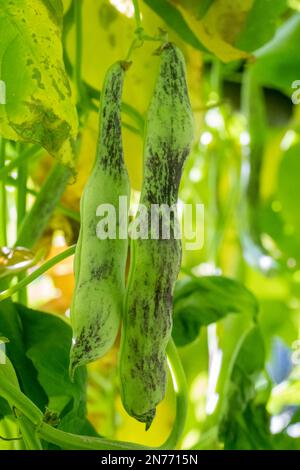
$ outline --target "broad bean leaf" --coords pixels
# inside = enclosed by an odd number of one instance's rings
[[[95,435],[95,431],[86,419],[86,370],[82,367],[76,374],[73,384],[69,377],[69,353],[72,335],[70,326],[63,320],[56,316],[26,308],[25,306],[6,301],[0,304],[0,327],[1,335],[5,335],[10,341],[6,346],[7,354],[15,368],[22,391],[44,412],[47,407],[50,411],[58,414],[60,419],[59,426],[71,432],[78,432],[76,427],[79,421],[82,428],[91,435]]]
[[[256,300],[252,293],[239,283],[231,279],[219,276],[209,276],[200,278],[188,278],[178,281],[175,288],[174,301],[173,338],[178,346],[183,346],[189,344],[198,337],[200,328],[216,322],[220,320],[229,314],[233,314],[248,313],[255,318],[258,311],[258,305]]]
[[[245,20],[254,0],[236,0],[233,5],[231,0],[219,0],[214,2],[202,17],[195,13],[193,9],[179,8],[185,20],[203,45],[218,58],[225,63],[242,59],[246,59],[250,56],[248,52],[238,49],[235,45],[237,39],[244,26]]]
[[[26,350],[23,331],[23,326],[16,307],[9,299],[0,303],[0,330],[1,334],[8,338],[9,341],[6,345],[6,353],[13,365],[17,375],[21,390],[43,411],[47,403],[47,397],[42,387],[37,379],[37,373],[31,361],[26,355]]]
[[[194,12],[194,13],[198,18],[202,18],[207,12],[214,2],[219,1],[217,0],[201,0],[197,2],[193,0],[169,0],[175,5],[179,5],[186,9],[190,9],[189,10]]]
[[[261,47],[266,43],[271,40],[275,33],[280,16],[287,9],[287,0],[276,0],[276,2],[269,0],[254,0],[253,4],[247,16],[244,27],[236,42],[236,46],[245,51],[253,51]]]
[[[264,406],[257,402],[256,410],[254,401],[257,399],[257,392],[255,387],[259,374],[264,370],[265,355],[264,343],[259,328],[255,326],[248,331],[241,340],[235,357],[232,364],[227,385],[226,401],[223,407],[219,430],[220,439],[224,442],[225,449],[270,448],[266,437],[268,426],[265,424],[269,421]]]
[[[4,379],[9,381],[15,388],[19,389],[19,383],[14,369],[8,357],[6,355],[5,357],[5,361],[1,360],[0,365],[0,383],[2,379],[3,376]],[[4,398],[0,397],[0,420],[5,416],[9,414],[11,414],[11,408],[10,406]]]
[[[214,54],[223,62],[227,62],[247,58],[250,54],[235,47],[234,42],[236,38],[236,27],[242,28],[243,24],[239,19],[243,18],[251,6],[253,0],[247,0],[242,2],[238,0],[238,3],[233,9],[231,0],[223,0],[207,4],[203,11],[196,9],[194,5],[190,6],[184,2],[182,6],[180,1],[176,8],[169,0],[144,0],[165,22],[171,28],[184,40],[191,45],[202,51],[208,51]],[[231,28],[234,22],[235,28]]]
[[[206,47],[202,43],[197,36],[193,31],[185,20],[181,12],[173,5],[169,1],[165,0],[143,0],[158,16],[162,18],[167,25],[174,30],[180,37],[182,39],[190,45],[201,51],[207,51]]]
[[[6,85],[6,103],[0,105],[0,134],[3,138],[40,144],[51,154],[69,166],[73,166],[74,152],[74,142],[77,132],[77,118],[76,109],[72,99],[70,85],[64,68],[61,40],[62,5],[60,0],[0,0],[0,78]]]
[[[254,53],[256,61],[253,67],[259,81],[264,85],[277,88],[285,93],[289,96],[293,94],[292,84],[298,77],[300,66],[299,48],[300,38],[300,14],[296,13],[289,20],[285,21],[281,27],[277,29],[276,33],[272,40],[256,51]]]
[[[69,375],[69,354],[72,337],[72,332],[70,327],[67,323],[57,316],[36,311],[17,304],[16,308],[19,313],[23,328],[23,332],[25,343],[26,355],[32,362],[37,372],[37,378],[44,390],[49,400],[49,408],[51,405],[51,410],[60,414],[61,420],[59,427],[64,426],[64,420],[68,419],[69,424],[68,429],[69,432],[77,432],[75,422],[70,420],[74,415],[86,426],[92,431],[92,427],[86,422],[86,384],[87,376],[85,368],[80,368],[75,376],[74,382],[71,382]]]
[[[288,436],[285,431],[273,435],[270,430],[270,415],[266,408],[270,393],[270,387],[268,383],[263,386],[259,385],[259,379],[264,371],[265,363],[265,353],[264,342],[259,328],[255,326],[244,335],[239,345],[230,370],[226,393],[226,401],[223,408],[219,425],[219,438],[224,444],[225,450],[282,450],[286,449],[297,450],[300,446],[299,439],[294,439]]]
[[[281,214],[284,219],[293,226],[294,230],[299,234],[300,217],[299,208],[300,199],[299,186],[300,162],[300,144],[298,143],[290,148],[283,154],[278,173],[278,178],[277,197],[282,206]]]

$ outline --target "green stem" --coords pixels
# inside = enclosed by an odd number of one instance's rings
[[[152,36],[146,34],[142,25],[142,20],[140,12],[139,4],[139,0],[132,0],[134,8],[134,14],[135,18],[136,26],[135,36],[130,46],[125,61],[129,61],[134,50],[138,48],[142,47],[145,41],[152,41],[165,42],[167,39],[167,33],[162,33],[156,37]]]
[[[211,88],[213,92],[217,94],[219,100],[223,99],[222,98],[223,93],[222,86],[222,64],[220,60],[216,58],[215,58],[212,63],[211,78]]]
[[[173,384],[176,396],[176,418],[170,435],[160,449],[174,449],[178,443],[184,429],[187,414],[188,404],[188,393],[186,379],[182,364],[176,347],[172,338],[169,342],[167,350],[168,363],[172,376]]]
[[[142,136],[143,136],[143,135],[140,129],[138,129],[135,127],[123,121],[122,122],[122,126],[127,129],[131,132],[137,135]]]
[[[18,182],[17,189],[18,187],[17,196],[17,228],[19,231],[19,229],[24,218],[26,213],[27,186],[27,165],[26,161],[19,166],[18,173]]]
[[[63,215],[75,221],[80,223],[80,212],[67,207],[62,204],[59,203],[57,206],[57,210]]]
[[[163,445],[158,448],[162,450],[174,449],[178,442],[184,429],[187,412],[187,386],[184,371],[174,343],[172,339],[169,343],[167,352],[168,356],[168,361],[172,376],[176,397],[176,418],[170,435]],[[131,443],[114,441],[70,434],[55,429],[50,426],[43,423],[39,429],[39,433],[42,438],[47,441],[69,450],[75,449],[98,450],[119,450],[134,449],[139,450],[151,448]]]
[[[23,437],[11,438],[7,438],[0,435],[0,440],[8,442],[12,442],[17,440],[21,440],[22,438]]]
[[[5,378],[1,377],[0,386],[0,396],[6,400],[9,404],[12,409],[16,408],[22,412],[35,426],[40,425],[43,415],[39,408],[24,394],[17,388],[13,385]]]
[[[134,12],[135,19],[136,23],[137,29],[142,29],[141,15],[140,12],[139,4],[138,0],[133,0]]]
[[[220,246],[218,244],[218,239],[215,234],[219,234],[220,222],[223,216],[219,197],[220,175],[220,162],[221,162],[218,150],[213,149],[210,156],[209,175],[209,185],[211,192],[211,201],[209,209],[212,221],[213,221],[209,246],[208,251],[208,260],[216,266],[218,263],[218,254]],[[212,64],[211,79],[211,90],[216,96],[217,101],[222,100],[222,65],[219,59],[215,59]]]
[[[38,436],[45,441],[53,443],[66,450],[148,450],[153,450],[156,448],[151,448],[137,444],[119,441],[115,441],[99,438],[70,434],[52,427],[43,421],[43,414],[30,399],[8,381],[2,377],[0,384],[0,396],[8,401],[12,409],[16,408],[30,421],[32,426],[34,426]],[[176,413],[176,419],[169,437],[163,445],[158,449],[171,449],[175,447],[179,439],[184,428],[187,410],[187,392],[184,372],[174,343],[171,341],[168,347],[168,353],[169,365],[172,372],[172,376],[177,400]],[[29,445],[34,446],[39,445],[37,440],[33,441],[31,440]],[[25,438],[28,438],[28,426],[25,431]]]
[[[0,180],[4,179],[17,167],[18,167],[26,162],[24,161],[26,161],[37,158],[46,152],[45,151],[45,150],[38,146],[34,146],[36,145],[30,147],[23,152],[17,157],[12,160],[8,165],[0,167]]]
[[[71,176],[72,172],[69,168],[57,162],[42,187],[30,211],[25,218],[20,228],[16,244],[16,246],[20,246],[32,249],[42,234],[53,212],[60,200],[66,187],[67,183]]]
[[[74,77],[73,71],[73,67],[67,53],[67,38],[74,24],[74,4],[77,0],[71,0],[71,2],[69,8],[65,13],[63,19],[63,23],[62,40],[63,46],[64,62],[65,68],[70,78]]]
[[[57,429],[43,422],[43,414],[29,398],[4,378],[1,378],[0,387],[0,396],[6,400],[7,400],[11,408],[19,410],[31,423],[35,428],[38,436],[42,439],[57,445],[66,450],[135,450],[150,449],[147,447],[132,443],[112,441],[104,439],[85,436],[74,435]]]
[[[0,185],[0,246],[7,246],[7,205],[5,185],[1,180]],[[0,173],[5,167],[5,141],[0,137]]]
[[[27,178],[28,174],[27,163],[25,160],[19,167],[18,171],[17,190],[17,233],[18,233],[21,225],[26,214],[27,188]],[[27,291],[25,287],[18,292],[18,302],[25,305],[27,304]],[[20,282],[26,276],[26,272],[21,272],[18,278]],[[20,149],[20,145],[18,145],[18,149]]]
[[[26,450],[43,450],[42,445],[40,439],[37,434],[36,428],[29,419],[17,410],[15,410],[18,421],[19,426],[22,436],[23,440]]]
[[[65,259],[69,257],[75,253],[75,245],[73,245],[61,253],[60,253],[54,257],[47,261],[41,266],[28,276],[13,286],[6,290],[0,293],[0,302],[10,297],[31,283],[46,272],[59,263]]]
[[[265,274],[272,274],[278,270],[280,265],[265,249],[261,241],[261,229],[259,221],[258,212],[260,208],[261,172],[262,172],[264,153],[266,144],[267,126],[266,106],[262,88],[258,81],[253,69],[250,65],[243,76],[241,95],[241,102],[242,110],[247,120],[248,131],[250,138],[250,143],[246,153],[244,153],[241,169],[240,187],[241,191],[239,213],[239,229],[244,258],[248,263]],[[269,265],[265,268],[261,266],[261,260],[264,256],[268,256],[270,261]]]
[[[77,211],[66,206],[60,203],[58,203],[56,208],[60,213],[73,220],[77,222],[80,222],[80,215],[79,211]],[[13,178],[8,178],[7,183],[6,181],[6,186],[17,187],[17,181]],[[38,194],[37,191],[27,187],[27,194],[29,194],[35,197],[36,198]]]
[[[84,92],[84,88],[82,82],[82,55],[83,43],[82,20],[82,12],[83,0],[76,0],[74,3],[74,14],[76,29],[76,52],[75,59],[74,78],[78,95],[78,101],[80,108],[85,100]]]
[[[65,450],[143,450],[150,449],[149,447],[127,442],[107,440],[106,439],[76,435],[56,429],[45,423],[42,423],[39,428],[38,432],[41,438],[46,441],[57,445]]]

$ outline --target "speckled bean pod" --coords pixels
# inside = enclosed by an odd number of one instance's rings
[[[72,376],[75,368],[81,365],[86,364],[102,356],[110,349],[114,342],[118,331],[125,291],[125,270],[128,246],[127,239],[118,239],[118,229],[116,239],[100,239],[97,235],[97,208],[102,204],[111,204],[116,210],[116,221],[119,221],[119,196],[130,197],[130,186],[128,174],[124,165],[121,126],[121,105],[124,74],[127,64],[122,62],[117,62],[108,70],[102,91],[100,115],[99,134],[96,157],[94,167],[85,187],[81,202],[81,225],[79,238],[76,250],[74,266],[75,278],[75,289],[71,309],[71,318],[73,330],[73,341],[70,356],[70,372]]]
[[[190,151],[193,138],[194,126],[187,87],[184,58],[178,48],[168,42],[159,52],[161,57],[160,68],[147,116],[144,150],[144,174],[140,204],[146,206],[147,214],[144,221],[149,238],[132,240],[131,264],[125,304],[119,361],[121,385],[121,395],[123,404],[128,413],[139,421],[146,423],[146,430],[150,427],[155,414],[157,404],[164,398],[166,385],[166,348],[171,335],[172,323],[172,306],[173,288],[179,272],[181,263],[181,241],[174,236],[177,213],[170,220],[170,239],[163,239],[161,230],[157,239],[150,239],[150,214],[152,204],[172,206],[177,203],[179,186],[184,163]]]

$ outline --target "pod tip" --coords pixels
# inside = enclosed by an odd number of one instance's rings
[[[154,408],[141,415],[133,415],[137,420],[143,423],[145,423],[145,430],[148,431],[151,426],[152,423],[156,414],[156,409]]]
[[[132,61],[127,61],[123,60],[125,61],[120,61],[120,64],[122,68],[125,72],[131,67],[132,63]]]
[[[145,417],[145,429],[147,432],[150,428],[154,419],[156,413],[156,409],[155,408],[151,410],[150,410]]]

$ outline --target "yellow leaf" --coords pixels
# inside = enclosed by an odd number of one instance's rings
[[[192,30],[199,40],[206,48],[217,56],[222,62],[229,62],[248,58],[249,54],[233,46],[243,28],[247,15],[253,4],[253,0],[237,0],[233,3],[232,0],[215,0],[202,19],[197,18],[193,9],[187,9],[185,3],[185,9],[181,6],[177,7]]]
[[[8,139],[18,140],[37,143],[41,145],[50,153],[69,166],[73,166],[74,152],[73,147],[77,132],[77,115],[75,106],[72,99],[70,85],[65,71],[62,57],[61,32],[61,15],[60,2],[54,3],[41,2],[37,0],[0,0],[0,61],[1,79],[6,85],[6,95],[5,104],[0,106],[0,135]]]

